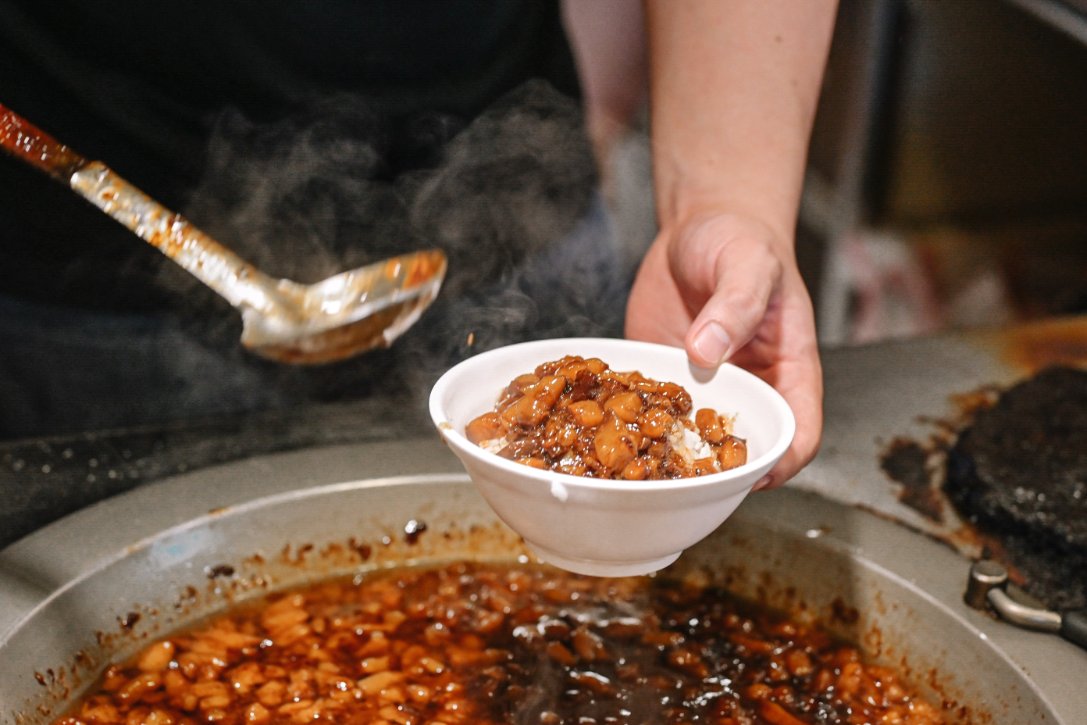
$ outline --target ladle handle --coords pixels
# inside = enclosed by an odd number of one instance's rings
[[[0,103],[0,147],[13,156],[44,172],[55,179],[66,184],[73,173],[88,163],[87,159],[54,138],[15,112]]]
[[[268,299],[268,289],[275,286],[275,282],[237,255],[194,226],[182,216],[168,209],[126,181],[100,161],[89,161],[72,174],[68,183],[72,189],[192,274],[227,300],[233,307],[266,310],[275,305]]]
[[[275,306],[268,294],[277,284],[237,255],[198,229],[180,215],[171,211],[123,179],[101,162],[89,160],[54,138],[15,112],[0,104],[0,146],[10,154],[66,185],[160,251],[238,308],[254,308],[263,311]]]

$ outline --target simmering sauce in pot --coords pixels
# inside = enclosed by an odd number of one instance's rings
[[[918,697],[892,670],[863,662],[860,651],[818,630],[751,607],[711,584],[665,578],[595,579],[534,565],[457,563],[439,567],[390,569],[276,595],[258,605],[239,608],[194,629],[154,642],[128,664],[110,666],[97,689],[56,724],[99,723],[310,723],[447,724],[762,723],[939,723],[941,711]]]

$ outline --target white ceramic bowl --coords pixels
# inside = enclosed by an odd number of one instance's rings
[[[571,338],[543,340],[517,344],[481,353],[454,366],[439,379],[432,390],[429,405],[434,423],[494,511],[545,561],[574,572],[600,576],[622,576],[652,573],[675,561],[683,550],[709,535],[735,510],[756,482],[779,460],[790,444],[795,430],[794,416],[785,401],[768,383],[728,363],[714,372],[691,367],[683,349],[622,339]],[[495,455],[469,441],[464,434],[466,423],[493,408],[504,388],[514,377],[534,370],[537,365],[566,356],[598,357],[616,371],[638,371],[652,379],[677,383],[690,392],[695,408],[710,407],[724,415],[735,415],[734,433],[748,442],[748,463],[737,468],[716,474],[677,480],[624,481],[587,478],[533,468]]]

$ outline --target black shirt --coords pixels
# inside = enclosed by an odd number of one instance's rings
[[[224,114],[237,114],[258,125],[323,108],[340,93],[364,102],[376,120],[381,160],[372,173],[389,177],[433,161],[433,148],[498,97],[531,78],[544,78],[569,95],[577,94],[575,75],[554,0],[250,0],[164,3],[141,0],[0,0],[0,101],[87,157],[98,159],[171,208],[185,212],[190,193],[208,169],[208,143]],[[0,295],[91,307],[151,309],[162,304],[152,273],[164,261],[156,252],[64,188],[0,154]],[[123,286],[115,283],[118,266],[129,274]]]

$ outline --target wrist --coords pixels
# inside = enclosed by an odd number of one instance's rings
[[[700,157],[697,162],[685,162],[679,159],[655,159],[656,204],[659,223],[662,229],[682,228],[697,220],[724,215],[739,220],[754,220],[772,230],[774,236],[791,244],[794,237],[802,183],[802,173],[795,169],[776,169],[755,163],[743,163],[737,158],[730,164],[716,161],[707,154]]]
[[[716,239],[720,242],[726,242],[731,239],[740,238],[758,242],[773,251],[778,258],[787,259],[795,256],[795,220],[791,218],[784,220],[777,218],[770,212],[755,205],[746,205],[741,202],[727,202],[719,199],[712,202],[694,203],[676,208],[670,216],[660,220],[661,233],[673,241],[676,247],[686,247],[685,240],[692,238]]]

